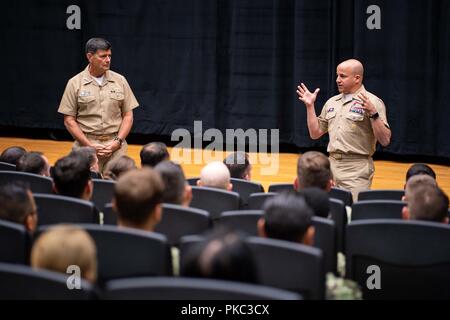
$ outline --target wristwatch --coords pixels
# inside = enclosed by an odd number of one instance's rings
[[[124,140],[117,136],[114,138],[114,141],[118,141],[120,146],[121,147],[124,141]]]
[[[369,116],[370,119],[377,120],[375,119],[379,118],[379,113],[377,112]]]

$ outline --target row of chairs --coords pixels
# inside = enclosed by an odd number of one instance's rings
[[[79,225],[91,235],[97,245],[98,273],[98,282],[102,287],[108,281],[121,278],[153,276],[168,276],[172,275],[171,249],[164,235],[132,229],[126,229],[109,226],[87,225]],[[253,237],[247,237],[247,241],[254,251],[261,284],[304,293],[306,297],[316,299],[323,299],[324,271],[322,250],[283,241]],[[186,240],[182,240],[180,257],[183,264],[184,250],[190,250],[186,243],[193,244],[188,235]],[[48,230],[49,226],[43,226],[38,229],[37,236]],[[290,275],[283,278],[277,274],[282,268]],[[19,248],[14,244],[10,245],[21,252],[24,248]],[[9,263],[21,263],[16,261],[5,261]],[[270,264],[265,260],[272,260]],[[276,269],[272,269],[276,263]]]
[[[432,222],[380,219],[353,222],[346,227],[346,277],[357,281],[361,288],[365,299],[396,299],[419,298],[450,299],[450,226]],[[161,235],[130,230],[125,230],[107,226],[82,225],[93,236],[98,248],[99,270],[100,280],[108,286],[108,281],[119,278],[153,276],[166,276],[170,273],[167,240]],[[279,240],[249,237],[245,240],[255,256],[258,268],[258,274],[261,284],[299,293],[306,299],[322,299],[324,295],[324,279],[325,263],[322,250]],[[202,236],[184,236],[180,244],[181,254],[180,258],[183,264],[187,250],[195,243],[202,240]],[[9,282],[0,277],[0,293],[17,284],[13,279]],[[367,286],[369,277],[375,277],[381,286],[381,290]],[[139,280],[135,279],[134,284],[139,286]],[[145,285],[143,281],[140,290],[144,290]],[[136,293],[132,298],[138,298],[140,294]],[[42,226],[38,232],[46,230]]]
[[[210,279],[201,279],[178,277],[152,277],[128,278],[109,281],[100,294],[91,283],[84,280],[80,280],[80,288],[76,290],[67,290],[67,275],[44,270],[35,270],[27,266],[0,263],[0,299],[5,300],[23,299],[32,300],[46,300],[50,299],[65,300],[89,300],[93,299],[122,300],[128,299],[137,300],[302,300],[301,295],[283,290],[259,285]]]

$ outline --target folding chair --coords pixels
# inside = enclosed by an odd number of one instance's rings
[[[269,192],[265,193],[257,193],[251,194],[248,201],[249,203],[249,210],[262,210],[265,202],[268,199],[277,195],[277,193],[272,192]]]
[[[365,219],[402,219],[402,210],[406,203],[398,200],[365,200],[356,202],[352,206],[352,221],[360,220]]]
[[[201,209],[209,212],[212,220],[214,220],[219,217],[220,213],[224,211],[235,210],[239,209],[240,198],[238,193],[229,191],[206,187],[197,187],[193,186],[192,189],[193,198],[191,202],[190,207]]]

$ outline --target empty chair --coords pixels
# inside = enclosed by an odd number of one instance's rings
[[[276,183],[278,184],[273,184],[269,185],[268,193],[269,192],[273,192],[278,193],[286,191],[294,191],[294,185],[291,183]]]
[[[155,232],[164,234],[167,238],[168,241],[171,246],[178,246],[180,238],[185,235],[200,234],[209,229],[210,225],[210,220],[209,213],[204,210],[193,208],[188,208],[172,204],[163,204],[163,209],[162,218],[159,224],[155,227]]]
[[[98,223],[99,221],[98,213],[95,208],[94,204],[92,202],[75,198],[58,195],[44,194],[36,194],[34,196],[38,210],[38,225],[45,225],[63,223]]]
[[[351,220],[374,219],[402,219],[402,209],[407,204],[401,201],[393,200],[368,200],[364,201],[360,201],[356,202],[352,205],[352,211]]]
[[[30,243],[30,237],[24,226],[16,223],[13,223],[8,221],[0,220],[0,261],[3,262],[12,263],[27,264],[28,260]]]
[[[0,160],[0,171],[16,171],[16,166],[13,164],[5,162],[1,162]]]
[[[334,222],[336,227],[337,241],[337,251],[344,253],[345,245],[345,232],[348,219],[347,218],[347,214],[345,205],[342,200],[330,198],[330,217]]]
[[[243,208],[247,208],[248,206],[248,199],[251,193],[264,192],[264,190],[263,186],[259,183],[248,181],[247,180],[231,178],[230,181],[233,185],[232,190],[240,195],[241,201],[241,207]]]
[[[257,226],[257,222],[263,214],[263,210],[238,210],[236,211],[230,211],[222,212],[219,218],[216,222],[217,225],[224,225],[229,227],[232,229],[243,232],[251,236],[258,236]]]
[[[114,193],[115,181],[98,179],[92,179],[94,185],[93,190],[92,198],[91,200],[95,205],[98,209],[102,209],[105,205],[112,202],[113,195]]]
[[[28,184],[30,188],[33,193],[43,193],[52,194],[52,179],[50,178],[31,173],[10,171],[0,171],[0,184],[4,184],[16,181],[20,181]]]
[[[367,190],[365,191],[361,191],[358,196],[358,203],[359,201],[368,200],[396,200],[401,201],[403,196],[404,196],[404,190]]]
[[[450,226],[442,223],[419,221],[409,221],[384,219],[353,222],[347,226],[346,255],[346,277],[353,279],[359,283],[363,291],[363,299],[450,299],[450,233]],[[368,281],[375,286],[377,275],[381,285],[381,290],[369,290],[367,286]],[[367,281],[371,275],[372,279]]]
[[[277,195],[277,193],[272,192],[269,192],[265,193],[255,193],[250,195],[248,202],[249,204],[248,209],[251,210],[259,210],[263,209],[264,204],[267,199]]]
[[[279,288],[300,293],[306,299],[324,299],[325,285],[324,260],[321,250],[316,248],[286,241],[274,239],[254,237],[247,237],[246,242],[250,247],[257,265],[259,283],[263,285]]]
[[[312,222],[315,229],[314,242],[314,247],[318,248],[322,250],[324,260],[325,268],[325,272],[330,272],[337,273],[337,256],[336,229],[334,221],[325,218],[317,217],[313,217]]]
[[[220,213],[224,211],[235,210],[239,209],[240,198],[238,193],[224,190],[206,187],[194,187],[193,185],[192,190],[193,197],[190,206],[194,208],[197,208],[205,210],[209,212],[211,217],[213,220],[219,217]]]
[[[45,300],[49,299],[60,300],[86,300],[95,298],[93,287],[90,283],[82,279],[80,281],[80,289],[69,290],[67,285],[68,275],[45,270],[35,270],[27,266],[12,264],[0,263],[0,299],[5,300],[11,300],[16,299],[25,300]]]
[[[189,185],[193,186],[197,186],[197,181],[201,178],[197,177],[193,177],[195,178],[189,178],[185,180],[187,181]]]
[[[210,279],[190,278],[176,277],[178,278],[164,277],[156,277],[152,278],[121,279],[108,282],[105,288],[105,299],[130,299],[183,300],[301,300],[301,296],[295,293],[273,288],[257,285],[238,282]]]
[[[112,205],[110,202],[103,207],[102,214],[102,224],[107,225],[113,225],[117,226],[117,219],[118,221],[117,213],[113,210]]]
[[[353,199],[352,194],[350,191],[334,187],[332,187],[329,193],[330,198],[338,199],[344,202],[345,206],[351,206],[353,202]]]
[[[118,228],[114,226],[86,225],[81,225],[93,238],[97,247],[98,269],[98,283],[102,284],[106,281],[118,278],[123,278],[145,276],[164,276],[172,274],[172,269],[170,249],[165,236],[156,233],[127,228]],[[45,231],[48,227],[40,227],[39,232]]]

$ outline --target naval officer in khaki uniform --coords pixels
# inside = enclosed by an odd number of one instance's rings
[[[86,55],[89,63],[86,69],[69,80],[61,101],[58,112],[64,114],[64,122],[65,126],[75,140],[74,148],[81,146],[91,146],[95,148],[98,156],[100,173],[104,170],[106,163],[127,153],[127,144],[125,140],[131,129],[133,122],[133,109],[137,107],[138,103],[125,77],[110,70],[111,58],[111,46],[109,42],[100,38],[91,38],[86,45]]]
[[[365,90],[363,83],[363,65],[358,60],[350,59],[338,64],[336,81],[340,94],[329,99],[325,104],[319,117],[316,116],[314,105],[317,95],[320,89],[316,89],[312,94],[302,82],[297,91],[300,101],[304,102],[307,112],[307,123],[311,139],[318,139],[328,131],[330,140],[327,151],[329,152],[331,168],[334,178],[337,187],[350,190],[355,201],[360,191],[370,189],[374,173],[374,167],[372,156],[375,151],[377,140],[382,146],[386,146],[390,143],[391,133],[386,116],[386,110],[383,101],[373,94]]]

